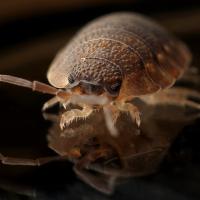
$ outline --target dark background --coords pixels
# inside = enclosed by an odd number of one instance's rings
[[[165,1],[133,0],[113,1],[115,0],[99,0],[95,1],[89,0],[76,0],[72,1],[60,0],[55,1],[51,0],[31,0],[27,1],[19,0],[2,0],[0,3],[0,73],[12,74],[32,80],[38,80],[47,82],[46,77],[46,72],[51,61],[56,53],[82,25],[100,15],[115,11],[133,11],[145,14],[153,18],[187,43],[193,54],[193,61],[192,65],[199,67],[200,61],[200,25],[200,5],[198,1],[178,0]],[[166,160],[162,165],[161,170],[155,175],[149,177],[137,179],[131,179],[118,187],[116,193],[111,197],[105,196],[95,191],[88,186],[77,179],[72,170],[72,166],[69,162],[53,163],[37,168],[30,167],[0,166],[0,199],[104,199],[199,199],[200,195],[199,150],[200,132],[199,119],[195,123],[185,128],[180,136],[175,142],[171,151],[181,156],[170,162]],[[35,94],[23,88],[1,84],[0,89],[0,152],[5,155],[23,157],[29,157],[33,158],[54,155],[56,154],[47,147],[46,135],[49,123],[43,119],[40,111],[43,103],[51,97],[47,95]],[[37,197],[33,197],[36,193]]]

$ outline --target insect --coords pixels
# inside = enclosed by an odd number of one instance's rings
[[[43,111],[59,103],[63,106],[64,110],[59,118],[59,125],[61,130],[69,132],[68,127],[77,120],[86,119],[93,115],[95,110],[103,110],[106,126],[111,134],[107,137],[116,138],[121,138],[116,127],[116,123],[123,112],[129,113],[133,122],[139,127],[141,123],[140,109],[131,101],[137,98],[150,105],[165,104],[170,104],[188,106],[199,109],[199,104],[189,99],[188,96],[199,97],[199,93],[185,89],[169,89],[175,82],[187,69],[191,61],[191,54],[187,47],[180,41],[154,22],[147,18],[138,14],[132,13],[113,13],[99,18],[91,22],[82,29],[77,34],[57,55],[49,69],[47,75],[50,85],[36,81],[31,81],[8,75],[0,75],[0,81],[21,86],[30,88],[34,91],[37,91],[54,95],[55,96],[44,104]],[[90,166],[89,164],[103,157],[111,158],[115,156],[115,152],[106,147],[96,151],[93,147],[100,144],[86,141],[88,146],[87,151],[80,153],[80,143],[78,150],[73,147],[68,155],[63,154],[57,158],[39,159],[35,161],[29,161],[23,160],[18,162],[27,165],[39,165],[57,159],[69,159],[69,155],[76,164],[76,172],[81,177],[98,189],[97,182],[95,184],[84,175],[84,177],[79,173],[81,168],[86,168]],[[17,164],[11,159],[7,158],[2,155],[0,158],[4,164]],[[79,107],[66,110],[70,104],[74,104]],[[77,160],[82,154],[86,155],[84,159],[79,162]],[[106,173],[111,172],[114,178],[113,170],[104,172]],[[87,155],[89,148],[92,153]],[[145,174],[147,170],[145,171],[140,174]],[[131,135],[127,136],[131,140]],[[98,171],[98,166],[94,167]]]
[[[7,82],[21,86],[32,88],[34,90],[55,95],[54,97],[44,104],[43,110],[48,108],[59,102],[65,107],[71,103],[78,105],[82,109],[73,109],[63,113],[60,123],[62,129],[66,126],[70,125],[74,120],[81,118],[85,119],[91,115],[96,108],[104,108],[107,126],[112,135],[117,135],[115,124],[120,112],[128,112],[139,127],[141,122],[140,117],[140,111],[130,101],[136,97],[141,97],[159,92],[172,86],[188,67],[191,61],[191,54],[184,44],[154,22],[138,14],[130,13],[115,13],[98,18],[91,22],[78,32],[76,36],[59,52],[48,70],[47,76],[49,81],[52,86],[35,81],[31,82],[23,79],[7,75],[0,75],[0,81]],[[179,103],[179,99],[174,98],[173,102]],[[165,101],[172,101],[166,97]],[[190,103],[185,101],[183,99],[183,103]]]

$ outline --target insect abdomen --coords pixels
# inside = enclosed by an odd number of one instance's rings
[[[110,15],[104,16],[92,22],[83,28],[74,38],[64,51],[67,67],[66,71],[72,70],[74,65],[81,63],[85,59],[90,58],[103,60],[105,62],[113,63],[116,67],[120,68],[124,77],[131,76],[138,80],[133,80],[135,87],[145,87],[138,89],[138,95],[144,93],[150,93],[162,88],[170,86],[183,72],[190,62],[190,54],[185,46],[179,41],[173,37],[159,26],[147,19],[138,15],[130,13],[116,13]],[[146,83],[139,83],[145,80]],[[145,89],[147,84],[148,86],[148,90]]]

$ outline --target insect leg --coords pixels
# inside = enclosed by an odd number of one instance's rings
[[[116,177],[107,175],[101,173],[95,174],[90,171],[89,170],[90,165],[92,165],[91,163],[96,161],[97,159],[105,157],[111,154],[112,153],[110,149],[101,147],[103,148],[101,148],[96,150],[86,155],[79,161],[75,164],[74,169],[74,170],[78,177],[88,184],[89,185],[98,190],[104,193],[108,194],[112,194],[114,187]]]
[[[190,90],[190,89],[174,87],[175,88],[171,88],[164,91],[150,96],[142,97],[141,98],[144,102],[152,105],[167,104],[178,105],[183,106],[187,106],[191,108],[198,109],[200,109],[200,93],[194,90]]]
[[[101,164],[97,163],[92,164],[87,167],[87,169],[91,170],[107,175],[118,177],[125,177],[123,178],[134,176],[134,177],[138,177],[143,175],[147,175],[152,173],[157,169],[153,166],[154,167],[149,166],[149,170],[146,170],[146,168],[143,172],[141,169],[138,171],[136,171],[131,168],[128,169],[124,168],[114,168],[109,166],[108,164],[115,160],[116,160],[120,159],[117,157],[116,157]],[[153,155],[156,157],[153,159],[158,159],[159,161],[161,156],[162,158],[168,148],[168,146],[164,147],[163,145],[163,147],[159,147],[152,150],[139,153],[135,153],[135,154],[123,157],[119,158],[123,161],[128,160],[133,160],[135,159]]]
[[[83,107],[83,110],[74,109],[63,114],[63,116],[61,119],[61,128],[64,128],[65,125],[69,125],[73,120],[80,118],[85,118],[92,114],[93,110],[91,106],[94,105],[102,106],[103,108],[105,119],[106,124],[109,131],[110,131],[111,135],[115,136],[118,135],[118,132],[115,126],[115,123],[118,117],[119,113],[117,109],[113,109],[111,108],[115,108],[109,104],[110,100],[106,97],[105,96],[87,95],[81,95],[73,94],[75,95],[71,95],[71,96],[67,102],[67,104],[64,102],[63,104],[65,108],[69,103],[80,105],[78,106]]]
[[[56,96],[52,98],[46,102],[44,104],[42,108],[42,111],[48,110],[47,109],[52,107],[56,104],[60,102],[60,99]]]
[[[119,136],[117,135],[119,134],[117,129],[115,125],[116,122],[119,115],[119,111],[112,106],[107,106],[103,107],[103,108],[105,120],[106,125],[111,135],[115,137],[115,136]]]
[[[93,112],[94,109],[90,106],[86,104],[82,104],[82,110],[78,109],[73,109],[69,111],[63,113],[61,117],[60,124],[61,129],[64,129],[64,127],[69,125],[75,120],[81,119],[85,119],[90,116]]]
[[[183,98],[191,98],[189,97],[193,98],[192,97],[196,98],[200,100],[200,93],[194,90],[186,88],[176,87],[174,87],[165,91],[166,93],[166,94]]]
[[[176,81],[182,83],[186,83],[198,86],[200,83],[200,72],[198,68],[193,66],[194,67],[189,67],[185,73],[183,75],[180,80],[178,80]]]
[[[23,158],[7,157],[1,154],[0,155],[0,160],[2,164],[8,165],[12,165],[29,166],[38,166],[43,165],[50,162],[55,161],[68,159],[67,158],[66,156],[56,156],[48,157],[33,159]]]
[[[138,107],[131,103],[122,101],[117,101],[115,105],[119,110],[123,112],[127,112],[130,113],[131,117],[134,123],[135,121],[136,123],[139,128],[141,121],[139,108],[138,110]]]
[[[92,164],[87,167],[89,168],[87,169],[92,170],[99,173],[106,175],[118,177],[129,177],[134,174],[132,173],[134,172],[127,171],[123,169],[114,169],[114,168],[99,164]]]
[[[138,172],[134,172],[133,170],[131,171],[127,169],[113,169],[112,167],[108,167],[103,165],[97,164],[93,164],[89,166],[88,169],[102,174],[114,177],[121,177],[125,178],[133,176],[136,177],[147,175],[153,173],[156,169],[151,170],[153,171],[149,171],[143,172],[145,171]]]
[[[103,193],[108,194],[112,194],[114,189],[116,177],[108,176],[102,174],[98,175],[95,175],[91,172],[85,169],[81,169],[76,167],[76,164],[73,168],[78,177],[86,183],[95,189]]]
[[[57,123],[59,120],[59,118],[57,114],[54,114],[43,112],[42,115],[44,119],[49,121]]]

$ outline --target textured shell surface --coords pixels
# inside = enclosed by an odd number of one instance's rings
[[[133,95],[137,96],[152,93],[171,86],[183,73],[190,63],[191,59],[191,54],[185,45],[179,40],[173,36],[160,26],[150,19],[138,14],[126,12],[119,12],[100,17],[89,23],[78,32],[75,36],[58,54],[50,67],[47,75],[50,83],[57,88],[64,88],[69,84],[68,77],[72,76],[75,81],[84,81],[105,86],[112,84],[119,80],[123,81],[120,92],[129,95]]]

